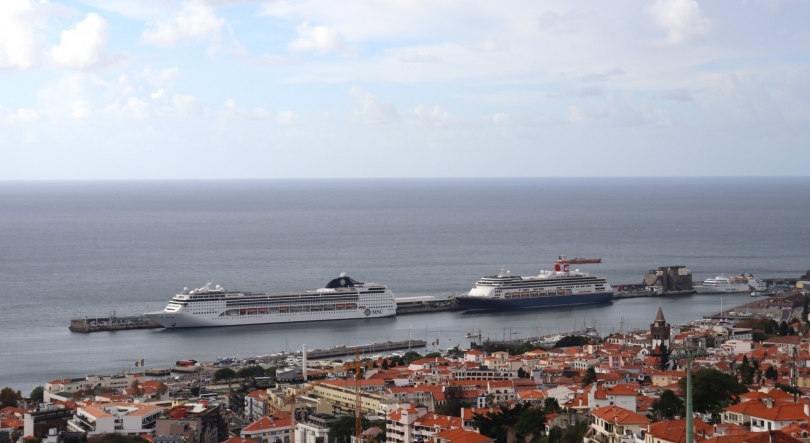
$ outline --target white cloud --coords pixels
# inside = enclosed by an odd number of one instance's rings
[[[704,16],[699,4],[694,0],[657,0],[647,10],[653,20],[654,24],[666,33],[665,42],[674,45],[679,45],[708,34],[711,21]]]
[[[360,121],[367,124],[379,124],[392,123],[400,120],[399,114],[397,108],[392,102],[379,100],[376,96],[359,87],[352,87],[349,94],[354,98],[357,103],[361,104],[361,109],[354,111],[354,116]]]
[[[281,124],[285,126],[291,126],[296,124],[299,120],[300,116],[294,112],[290,111],[283,111],[276,114],[276,121]]]
[[[500,40],[494,39],[488,39],[477,45],[472,45],[469,49],[480,52],[499,52],[503,51],[508,50],[510,46],[508,42]]]
[[[154,70],[151,66],[147,66],[140,76],[143,80],[152,85],[161,88],[171,85],[176,77],[178,76],[180,71],[178,67],[173,67],[164,69]]]
[[[636,103],[631,94],[624,94],[620,96],[611,93],[605,97],[604,103],[599,106],[585,108],[574,105],[569,106],[569,122],[580,125],[603,124],[618,126],[665,125],[670,123],[670,118],[664,110],[649,106],[646,102]]]
[[[211,7],[196,1],[183,2],[181,10],[173,19],[158,22],[143,32],[141,38],[142,42],[158,46],[171,46],[191,41],[200,41],[219,38],[223,28],[229,28],[226,20],[218,17]]]
[[[125,105],[121,107],[120,112],[121,116],[130,117],[140,120],[146,119],[152,116],[152,110],[148,103],[136,97],[129,97]]]
[[[271,120],[272,116],[270,112],[262,108],[257,107],[251,110],[245,108],[241,108],[237,106],[234,100],[229,98],[225,102],[223,111],[221,114],[227,117],[235,117],[247,120]]]
[[[151,97],[153,101],[155,101],[166,98],[167,95],[165,90],[163,89],[159,89],[159,90],[155,92],[150,94],[150,98]]]
[[[175,111],[183,116],[198,116],[204,114],[204,108],[197,98],[191,95],[174,94],[171,101]]]
[[[0,70],[9,69],[28,69],[32,67],[38,62],[45,40],[34,31],[44,26],[46,13],[42,10],[47,7],[46,2],[38,3],[28,0],[4,0],[0,9]]]
[[[497,112],[499,113],[495,113],[492,117],[492,121],[497,124],[503,124],[509,122],[509,115],[503,112]]]
[[[71,111],[70,116],[76,118],[85,118],[91,116],[92,112],[89,105],[89,102],[80,99],[75,102],[74,103]]]
[[[289,44],[289,49],[295,52],[312,52],[322,55],[331,52],[342,52],[347,50],[347,46],[340,34],[334,29],[324,26],[311,26],[305,21],[296,27],[298,38]]]
[[[762,123],[773,123],[785,121],[784,115],[772,98],[772,93],[766,85],[754,75],[742,73],[724,73],[718,76],[716,86],[698,99],[699,103],[706,108],[712,119],[727,122]]]
[[[438,105],[434,105],[433,109],[427,109],[423,104],[413,109],[409,110],[405,113],[406,122],[411,123],[426,123],[438,126],[446,123],[451,119],[451,114]]]
[[[434,63],[439,62],[443,59],[437,55],[422,53],[414,50],[410,50],[402,53],[399,57],[402,62],[409,63]]]
[[[573,33],[577,31],[575,24],[576,21],[583,18],[584,14],[578,11],[569,11],[569,10],[557,12],[558,11],[549,10],[541,13],[538,19],[538,26],[541,32],[556,35],[560,35]]]
[[[84,70],[108,64],[112,59],[105,52],[109,35],[109,27],[107,21],[95,13],[90,13],[72,29],[62,32],[59,46],[52,47],[50,54],[54,61],[61,66],[73,69]]]
[[[258,120],[275,121],[284,126],[292,126],[298,123],[300,119],[299,115],[292,111],[282,111],[275,114],[275,116],[265,109],[258,107],[250,109],[239,107],[234,100],[229,98],[224,102],[224,107],[220,113],[221,116],[227,118],[235,118],[243,120]]]
[[[36,110],[28,108],[20,108],[17,112],[12,114],[8,116],[8,121],[11,123],[29,123],[36,122],[40,117],[39,113]]]

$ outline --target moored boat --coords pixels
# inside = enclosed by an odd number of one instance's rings
[[[500,310],[547,307],[608,302],[613,298],[613,290],[604,277],[591,276],[578,270],[570,270],[569,264],[590,263],[600,263],[602,259],[581,259],[569,260],[563,255],[555,263],[555,271],[540,271],[539,275],[526,277],[512,275],[510,271],[503,269],[496,275],[486,276],[479,280],[469,293],[455,298],[467,310]]]

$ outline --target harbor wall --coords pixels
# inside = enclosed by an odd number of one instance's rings
[[[88,333],[92,332],[142,329],[161,328],[161,325],[146,317],[119,317],[93,318],[71,319],[69,330],[73,332]]]

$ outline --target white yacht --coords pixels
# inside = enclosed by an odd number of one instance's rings
[[[324,288],[313,290],[270,293],[256,293],[227,291],[219,285],[212,287],[210,282],[201,288],[192,290],[185,289],[180,293],[175,295],[163,311],[144,314],[166,328],[178,328],[226,326],[368,318],[394,316],[396,312],[396,301],[393,294],[386,286],[374,283],[361,283],[342,273],[339,277],[330,281]]]
[[[723,276],[723,275],[705,280],[701,285],[694,286],[695,291],[700,294],[715,293],[745,293],[765,291],[768,286],[763,282],[756,280],[752,274],[745,275],[744,273],[739,276]]]

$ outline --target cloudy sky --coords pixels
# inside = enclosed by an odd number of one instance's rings
[[[500,2],[469,0],[0,0],[0,179],[135,179],[337,177],[675,176],[809,175],[810,155],[810,2],[781,0],[700,1],[690,0],[559,1],[519,0]]]

